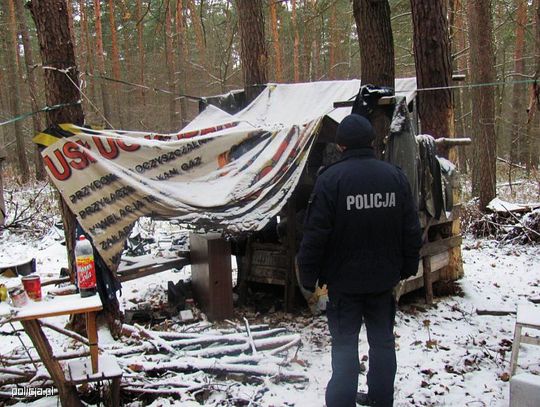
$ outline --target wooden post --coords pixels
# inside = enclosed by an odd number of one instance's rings
[[[97,373],[99,369],[98,362],[99,355],[98,342],[96,320],[96,312],[87,312],[86,315],[86,328],[89,345],[91,358],[92,370],[93,373]]]
[[[3,175],[3,163],[6,157],[6,152],[4,148],[1,148],[0,151],[0,225],[4,225],[5,221],[6,212],[4,196]]]
[[[285,289],[284,298],[285,302],[284,307],[286,312],[291,312],[294,305],[294,301],[296,285],[295,260],[296,254],[296,217],[295,198],[294,193],[288,201],[286,210],[287,216],[287,236],[286,243],[287,247],[288,267],[285,278]]]
[[[433,302],[433,290],[432,283],[431,268],[430,255],[425,255],[422,260],[423,268],[423,277],[425,293],[425,299],[427,304],[431,305]]]
[[[35,347],[40,357],[48,371],[59,392],[59,396],[62,406],[69,407],[76,407],[83,406],[77,394],[75,386],[67,383],[62,368],[56,359],[50,356],[53,355],[51,347],[40,326],[38,320],[22,320],[20,321]]]
[[[221,320],[233,317],[232,282],[231,255],[230,244],[218,234],[199,234],[191,233],[190,236],[192,281],[195,298],[210,320]]]

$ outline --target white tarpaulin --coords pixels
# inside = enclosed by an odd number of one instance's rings
[[[91,237],[97,250],[110,268],[116,270],[127,237],[135,221],[142,216],[173,218],[205,230],[247,231],[260,229],[279,212],[297,184],[323,117],[328,114],[337,121],[349,113],[349,109],[334,110],[333,102],[354,99],[361,82],[353,80],[284,85],[270,85],[245,109],[233,116],[211,105],[179,133],[167,134],[105,130],[99,131],[63,124],[62,130],[75,135],[57,141],[42,152],[47,171],[82,227]],[[396,93],[412,97],[415,87],[414,79],[396,80]]]

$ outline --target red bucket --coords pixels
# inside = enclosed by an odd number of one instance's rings
[[[39,275],[28,275],[30,276],[25,276],[21,278],[24,288],[28,295],[28,297],[34,301],[41,301],[42,297],[41,288],[41,283]]]

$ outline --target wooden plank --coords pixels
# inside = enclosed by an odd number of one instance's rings
[[[431,242],[425,243],[422,247],[420,251],[420,257],[428,256],[432,256],[449,250],[455,247],[459,247],[462,243],[462,239],[461,235],[456,235],[458,236],[453,236],[443,239]]]
[[[448,251],[435,255],[429,257],[431,271],[433,271],[440,270],[449,265],[449,260],[450,256]]]
[[[209,318],[209,320],[221,320],[233,317],[232,280],[231,255],[230,244],[218,234],[200,234],[190,233],[192,283],[195,298]]]
[[[414,277],[406,280],[402,282],[402,286],[399,293],[401,295],[406,294],[419,289],[424,286],[424,279],[423,274]],[[432,283],[438,281],[440,278],[440,270],[434,270],[431,274],[431,279]]]
[[[59,392],[59,397],[62,404],[64,406],[76,407],[83,406],[77,394],[76,387],[66,382],[63,370],[58,362],[53,356],[52,349],[37,320],[33,319],[34,320],[21,320],[21,323],[32,342],[37,352],[48,371]]]
[[[269,277],[259,276],[249,275],[247,279],[248,281],[253,282],[267,284],[280,285],[285,286],[287,282],[283,279],[279,279],[274,277]]]
[[[80,298],[80,294],[70,294],[72,295],[59,296],[47,301],[36,302],[23,308],[10,308],[16,312],[15,316],[4,315],[12,321],[17,321],[30,320],[55,316],[77,314],[98,311],[103,309],[99,294],[89,297]]]
[[[190,264],[190,260],[186,258],[179,258],[173,260],[169,262],[161,263],[151,266],[137,267],[133,267],[127,268],[120,270],[117,276],[120,282],[124,282],[129,281],[140,278],[150,275],[156,274],[163,271],[169,270],[173,268],[180,269],[189,264]]]

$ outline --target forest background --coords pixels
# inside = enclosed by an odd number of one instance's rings
[[[362,4],[371,0],[259,0],[251,1],[209,0],[67,0],[66,7],[79,75],[79,87],[86,123],[119,129],[176,132],[197,114],[201,98],[241,88],[245,85],[241,54],[242,8],[256,6],[262,10],[261,27],[250,28],[262,30],[267,81],[284,83],[359,78],[362,70],[361,51],[369,39],[359,38],[355,19]],[[534,82],[539,73],[539,0],[438,0],[432,4],[443,8],[447,30],[452,73],[465,75],[465,82],[450,82],[453,108],[454,136],[476,137],[478,122],[493,129],[495,140],[485,141],[507,168],[501,175],[512,180],[512,169],[524,169],[529,176],[536,177],[539,149],[538,89]],[[37,150],[31,141],[33,135],[47,127],[44,71],[51,68],[41,63],[37,31],[25,0],[2,0],[0,6],[0,139],[6,157],[5,176],[23,185],[31,179],[44,179],[43,167]],[[422,1],[390,0],[388,4],[394,48],[395,77],[416,76],[415,60],[414,11]],[[492,117],[475,118],[473,89],[481,89],[483,98],[492,98],[495,103]],[[478,82],[478,53],[490,52],[495,76],[490,81]],[[458,168],[465,174],[474,163],[472,147],[459,147]],[[472,47],[473,42],[481,40],[487,38],[490,46]],[[481,11],[489,18],[473,20]]]

